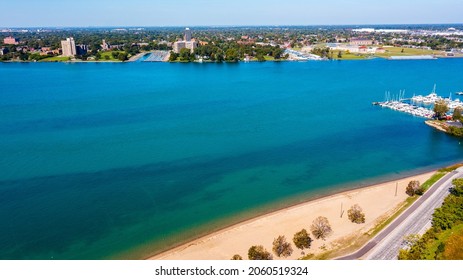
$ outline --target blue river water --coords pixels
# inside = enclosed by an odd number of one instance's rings
[[[238,221],[281,207],[340,190],[406,176],[463,160],[463,147],[458,139],[438,132],[426,126],[423,119],[370,105],[374,101],[383,101],[385,90],[395,94],[406,89],[406,96],[430,93],[435,83],[440,96],[463,90],[463,59],[447,59],[420,61],[392,61],[377,59],[367,61],[210,64],[123,63],[0,63],[0,259],[129,259],[143,258],[174,245]]]

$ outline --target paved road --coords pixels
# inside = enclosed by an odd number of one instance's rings
[[[440,207],[445,197],[449,194],[449,190],[452,180],[463,176],[463,169],[461,168],[446,175],[437,182],[421,197],[410,207],[368,243],[358,251],[350,255],[338,258],[340,260],[347,260],[358,259],[366,255],[366,259],[396,259],[398,254],[399,249],[403,247],[403,237],[410,234],[417,233],[421,234],[431,225],[430,221],[435,208]]]

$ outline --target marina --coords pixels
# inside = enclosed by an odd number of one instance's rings
[[[399,95],[395,97],[391,98],[390,93],[386,92],[384,102],[374,102],[373,105],[377,105],[386,108],[405,113],[410,114],[414,116],[421,117],[429,119],[433,118],[435,114],[432,109],[435,103],[439,101],[443,101],[448,105],[449,113],[454,111],[457,107],[463,108],[463,103],[457,98],[452,100],[451,93],[448,98],[444,98],[440,96],[436,93],[436,85],[434,85],[433,91],[429,94],[425,96],[421,95],[413,95],[413,97],[408,99],[404,97],[406,91],[400,91]],[[460,95],[460,92],[455,94]]]

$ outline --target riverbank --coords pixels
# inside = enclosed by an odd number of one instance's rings
[[[400,208],[408,197],[405,193],[405,189],[409,181],[417,180],[423,183],[432,176],[434,171],[398,180],[349,191],[343,192],[283,209],[233,226],[219,231],[185,244],[163,253],[152,257],[149,259],[168,260],[226,260],[231,258],[234,254],[238,254],[247,260],[247,250],[254,245],[262,245],[269,251],[271,251],[273,239],[279,235],[285,235],[288,241],[292,240],[294,233],[304,228],[309,230],[312,221],[319,216],[327,216],[334,233],[325,240],[314,240],[310,249],[305,250],[305,254],[319,255],[330,250],[347,248],[393,214]],[[359,204],[363,209],[366,215],[366,223],[358,225],[350,222],[347,217],[347,211],[353,204]],[[297,259],[302,256],[301,251],[293,246],[294,252],[288,259]]]

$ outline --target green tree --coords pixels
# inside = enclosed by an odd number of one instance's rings
[[[406,190],[406,194],[410,196],[414,196],[415,194],[420,195],[422,195],[424,191],[421,187],[419,181],[415,180],[412,181],[411,180],[407,186]]]
[[[454,179],[452,182],[453,186],[451,190],[452,195],[459,197],[463,196],[463,178],[457,178],[459,179]]]
[[[311,231],[313,235],[316,239],[321,239],[325,240],[327,236],[328,236],[332,233],[332,229],[327,218],[326,217],[318,216],[313,222],[311,226]]]
[[[179,55],[180,61],[187,62],[191,61],[190,60],[190,56],[191,52],[190,49],[186,48],[182,48],[180,51]]]
[[[235,254],[231,259],[232,260],[243,260],[243,259],[239,254]]]
[[[449,126],[447,130],[448,133],[457,137],[463,137],[463,128],[454,126]]]
[[[225,60],[228,62],[237,62],[238,60],[238,53],[236,49],[234,48],[230,48],[226,51],[225,56]]]
[[[176,61],[178,58],[178,54],[172,51],[170,52],[169,61],[171,62]]]
[[[448,108],[447,103],[443,100],[439,100],[435,102],[433,110],[435,114],[435,117],[439,119],[444,118],[446,114],[449,109]]]
[[[249,260],[272,260],[273,258],[272,254],[265,250],[262,245],[254,246],[252,246],[248,251],[248,256]]]
[[[215,57],[216,62],[219,62],[220,63],[224,61],[224,56],[222,52],[218,52]]]
[[[337,56],[340,60],[342,57],[342,53],[343,52],[339,51]]]
[[[302,230],[294,234],[293,241],[296,247],[302,250],[311,248],[310,247],[312,242],[312,240],[309,234],[306,229],[302,229]]]
[[[261,53],[259,53],[256,55],[256,59],[260,62],[264,62],[265,60],[265,58],[263,54]]]
[[[118,59],[118,60],[122,61],[126,61],[128,58],[128,54],[124,52],[120,52],[117,57]]]
[[[354,204],[348,211],[348,217],[351,222],[359,224],[361,223],[365,223],[365,215],[363,212],[362,208],[357,204]]]
[[[290,257],[293,251],[292,247],[290,243],[286,241],[286,237],[284,236],[279,236],[273,240],[273,252],[279,257],[283,256],[284,257]]]
[[[454,110],[453,114],[452,116],[453,120],[457,121],[461,121],[462,117],[463,108],[461,107],[456,107]]]

